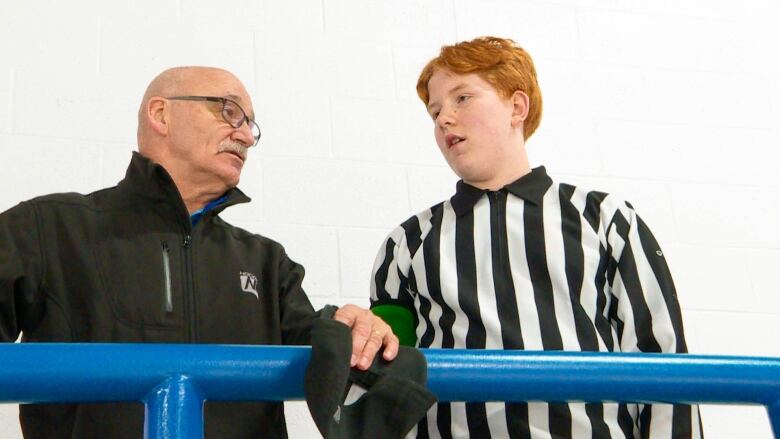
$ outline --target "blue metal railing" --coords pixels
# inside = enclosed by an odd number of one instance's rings
[[[178,439],[203,438],[203,401],[290,400],[303,398],[303,375],[310,356],[309,347],[135,344],[36,344],[0,344],[0,402],[62,402],[143,401],[146,406],[145,437],[151,439]],[[429,366],[429,388],[443,401],[603,401],[759,404],[767,407],[775,437],[780,433],[780,358],[739,357],[656,354],[439,350],[424,350]]]

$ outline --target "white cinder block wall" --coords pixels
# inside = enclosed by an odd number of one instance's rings
[[[241,185],[255,202],[229,210],[228,221],[283,242],[291,255],[309,269],[305,284],[315,304],[354,302],[367,306],[369,271],[379,243],[391,228],[411,214],[451,195],[456,180],[440,157],[432,137],[432,126],[414,91],[417,73],[441,45],[488,34],[514,38],[535,57],[545,102],[542,125],[528,143],[531,160],[562,180],[620,194],[632,201],[664,247],[676,278],[691,352],[713,354],[780,355],[780,288],[775,277],[780,263],[780,178],[775,171],[780,158],[780,27],[780,7],[774,0],[716,1],[561,0],[555,1],[487,0],[377,1],[316,0],[272,1],[141,0],[132,2],[0,1],[0,210],[39,194],[63,191],[86,192],[117,183],[135,146],[136,110],[146,84],[163,68],[187,64],[222,66],[238,74],[252,95],[263,138],[246,165]],[[762,408],[705,406],[702,413],[708,438],[770,438],[770,426]],[[317,437],[303,402],[290,404],[288,421],[293,438]],[[5,405],[0,413],[0,438],[19,438],[16,405]]]

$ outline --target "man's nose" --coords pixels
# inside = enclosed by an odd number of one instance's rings
[[[247,147],[251,147],[255,145],[255,140],[250,125],[245,121],[240,127],[234,130],[231,136],[232,140],[236,141],[241,143]]]

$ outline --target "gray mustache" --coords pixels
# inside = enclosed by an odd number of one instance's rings
[[[219,152],[232,152],[237,154],[241,156],[245,161],[248,153],[248,147],[247,147],[237,142],[228,141],[230,142],[224,142],[219,145]]]

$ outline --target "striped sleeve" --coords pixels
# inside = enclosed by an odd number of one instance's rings
[[[647,226],[636,213],[631,205],[625,202],[615,203],[616,207],[611,215],[608,207],[611,203],[605,200],[602,213],[610,216],[611,220],[606,229],[610,268],[608,280],[614,302],[611,315],[614,325],[621,329],[618,334],[621,352],[687,353],[680,307],[671,275],[661,248]],[[638,426],[642,439],[697,438],[702,437],[698,406],[684,405],[653,404],[641,406]]]
[[[391,232],[380,247],[376,257],[370,281],[371,307],[382,305],[400,305],[415,313],[413,292],[410,286],[410,273],[413,254],[421,243],[422,233],[420,226],[421,220],[420,216],[413,216]]]

